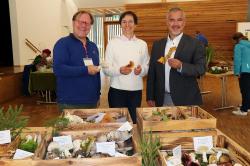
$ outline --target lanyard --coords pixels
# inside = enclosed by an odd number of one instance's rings
[[[86,58],[88,58],[88,57],[87,44],[88,43],[84,44],[83,45],[86,55]]]

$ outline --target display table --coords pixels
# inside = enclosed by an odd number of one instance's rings
[[[51,93],[56,90],[56,78],[53,72],[51,71],[39,72],[41,71],[35,71],[37,72],[32,72],[30,73],[29,88],[30,93],[31,93],[35,91],[41,91],[42,93],[45,92],[44,99],[44,101],[38,101],[38,103],[56,103],[52,101]]]
[[[233,75],[233,71],[228,71],[228,72],[220,74],[212,74],[208,72],[207,71],[206,76],[211,77],[220,78],[221,82],[221,106],[217,108],[213,109],[215,110],[219,110],[231,108],[234,108],[234,106],[230,105],[228,105],[227,100],[227,80],[228,76],[232,76]]]

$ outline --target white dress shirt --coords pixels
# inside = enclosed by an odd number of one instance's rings
[[[146,42],[142,40],[135,37],[135,36],[131,39],[129,39],[123,35],[122,36],[115,38],[110,41],[109,42],[106,49],[105,58],[105,63],[106,63],[108,67],[104,68],[104,73],[109,76],[110,76],[110,86],[117,89],[124,90],[132,91],[141,90],[143,89],[143,81],[142,77],[146,75],[148,71],[148,67],[149,59],[148,50]],[[134,61],[134,67],[137,67],[137,65],[141,65],[142,70],[140,74],[135,76],[134,72],[134,68],[133,70],[130,74],[126,75],[120,73],[120,67],[128,65],[130,61]]]
[[[167,42],[165,48],[165,56],[167,55],[170,49],[170,48],[175,47],[177,48],[181,39],[183,35],[183,33],[181,33],[172,40],[171,40],[169,36],[168,37]],[[165,64],[165,92],[170,93],[170,89],[169,82],[170,71],[171,67],[169,65],[167,61]],[[172,53],[170,58],[174,58],[175,54],[176,51],[172,51],[174,52]]]

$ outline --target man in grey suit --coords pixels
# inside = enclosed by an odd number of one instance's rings
[[[173,8],[168,11],[167,17],[168,35],[167,37],[153,43],[147,80],[147,96],[146,96],[148,105],[152,107],[154,106],[189,105],[202,105],[202,99],[198,85],[197,78],[205,73],[206,69],[205,61],[205,49],[198,40],[191,37],[183,33],[183,30],[185,26],[185,14],[183,10],[179,8]]]

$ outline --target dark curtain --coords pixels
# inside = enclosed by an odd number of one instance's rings
[[[0,0],[0,11],[1,29],[1,36],[0,41],[1,39],[0,50],[0,67],[3,66],[13,66],[13,57],[12,46],[11,29],[10,20],[9,5],[9,1],[7,0]]]

